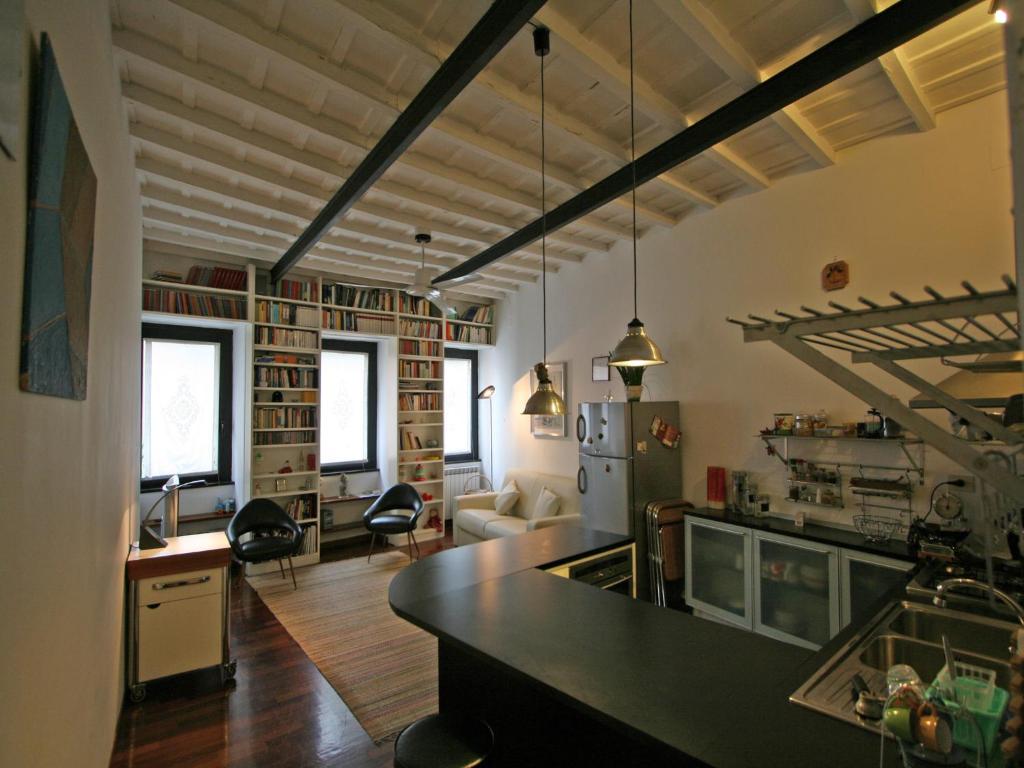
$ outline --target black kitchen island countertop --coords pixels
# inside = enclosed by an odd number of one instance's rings
[[[388,597],[395,613],[462,652],[500,669],[629,740],[678,755],[681,764],[704,764],[722,768],[770,765],[803,766],[877,766],[880,737],[790,703],[788,697],[830,654],[833,643],[817,653],[548,574],[538,568],[629,542],[629,538],[570,526],[558,526],[441,552],[407,567],[393,579]],[[887,745],[887,765],[899,764],[894,745]]]

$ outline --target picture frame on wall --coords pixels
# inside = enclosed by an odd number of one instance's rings
[[[567,416],[545,416],[531,415],[531,432],[535,438],[546,439],[559,439],[567,436]],[[547,366],[553,389],[568,405],[567,384],[567,362],[548,362]],[[530,373],[530,392],[535,392],[538,385],[535,371],[531,368]]]
[[[610,369],[609,364],[610,360],[610,356],[606,355],[592,358],[592,381],[597,382],[604,382],[610,380]]]

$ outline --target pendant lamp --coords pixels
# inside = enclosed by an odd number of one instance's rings
[[[543,337],[542,361],[536,364],[534,368],[538,382],[537,390],[529,398],[522,413],[526,415],[559,416],[566,414],[566,407],[562,398],[554,391],[546,365],[546,175],[544,89],[544,57],[550,52],[550,39],[549,30],[544,27],[536,27],[533,32],[535,53],[540,59],[540,88],[541,104],[540,117],[541,151],[541,170],[542,288],[542,315]]]
[[[633,2],[629,0],[629,42],[630,64],[630,128],[631,150],[632,190],[633,269],[634,317],[628,324],[626,336],[617,344],[610,357],[609,365],[619,367],[644,367],[664,364],[665,361],[657,344],[647,336],[644,325],[638,318],[637,283],[636,175],[635,156],[634,71],[633,32]]]

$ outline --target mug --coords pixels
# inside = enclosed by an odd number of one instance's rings
[[[953,748],[953,741],[952,732],[949,724],[939,713],[935,706],[930,702],[925,701],[917,708],[917,725],[916,729],[918,741],[928,750],[945,755],[951,753]]]
[[[914,729],[913,724],[914,710],[908,707],[902,706],[889,706],[884,710],[883,719],[885,728],[899,739],[910,742],[914,741]]]

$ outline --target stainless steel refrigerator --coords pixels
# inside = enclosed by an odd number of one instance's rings
[[[682,495],[682,473],[681,450],[677,441],[672,441],[673,431],[680,428],[678,401],[659,402],[602,402],[580,403],[576,427],[580,459],[577,481],[582,498],[583,523],[586,527],[633,536],[637,545],[638,595],[646,598],[649,592],[646,564],[648,553],[644,515],[647,504],[653,501],[677,498]],[[660,423],[664,425],[662,437],[656,436],[651,429]]]

